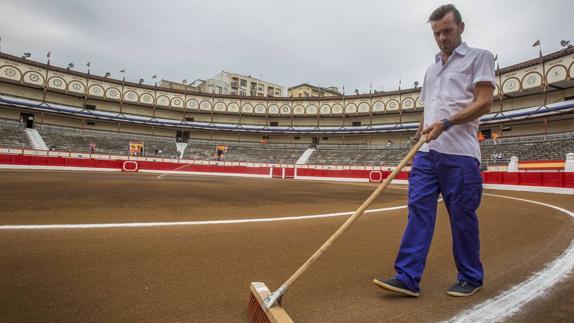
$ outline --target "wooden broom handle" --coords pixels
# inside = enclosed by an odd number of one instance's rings
[[[415,154],[426,141],[428,135],[423,135],[415,145],[402,160],[396,168],[392,172],[377,188],[369,197],[339,229],[289,278],[281,287],[287,290],[323,253],[323,252],[331,246],[363,213],[373,202],[387,187],[398,174],[406,165],[411,160]]]

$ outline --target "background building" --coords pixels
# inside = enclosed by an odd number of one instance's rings
[[[339,92],[337,87],[329,87],[325,88],[304,83],[302,84],[288,88],[288,97],[321,97],[338,96],[343,95]]]
[[[200,91],[199,87],[194,84],[185,84],[181,82],[176,82],[165,80],[162,79],[158,84],[159,87],[183,91],[194,92],[198,92]]]
[[[276,84],[251,77],[239,74],[222,71],[222,72],[209,79],[205,80],[200,86],[201,92],[220,94],[226,94],[246,96],[261,96],[278,97],[283,96],[284,87]]]

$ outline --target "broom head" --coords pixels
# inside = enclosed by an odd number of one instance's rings
[[[278,304],[274,304],[271,308],[267,309],[263,302],[263,301],[271,292],[263,282],[251,282],[250,287],[250,295],[248,307],[248,311],[249,319],[254,323],[292,323],[293,321],[282,307]]]

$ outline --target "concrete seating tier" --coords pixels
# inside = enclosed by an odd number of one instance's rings
[[[30,149],[32,148],[28,138],[27,137],[24,126],[18,121],[2,119],[0,119],[0,147],[7,148],[23,148]]]
[[[129,155],[129,142],[144,142],[144,156],[176,156],[176,151],[175,138],[169,138],[128,133],[122,133],[84,129],[70,128],[48,125],[42,125],[36,127],[49,148],[53,150],[58,150],[90,153],[90,143],[96,144],[95,152],[101,154],[124,155]],[[161,150],[161,155],[154,152]]]

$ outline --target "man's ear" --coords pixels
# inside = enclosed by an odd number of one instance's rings
[[[463,22],[462,21],[459,25],[461,35],[464,31],[465,27],[465,23]]]

